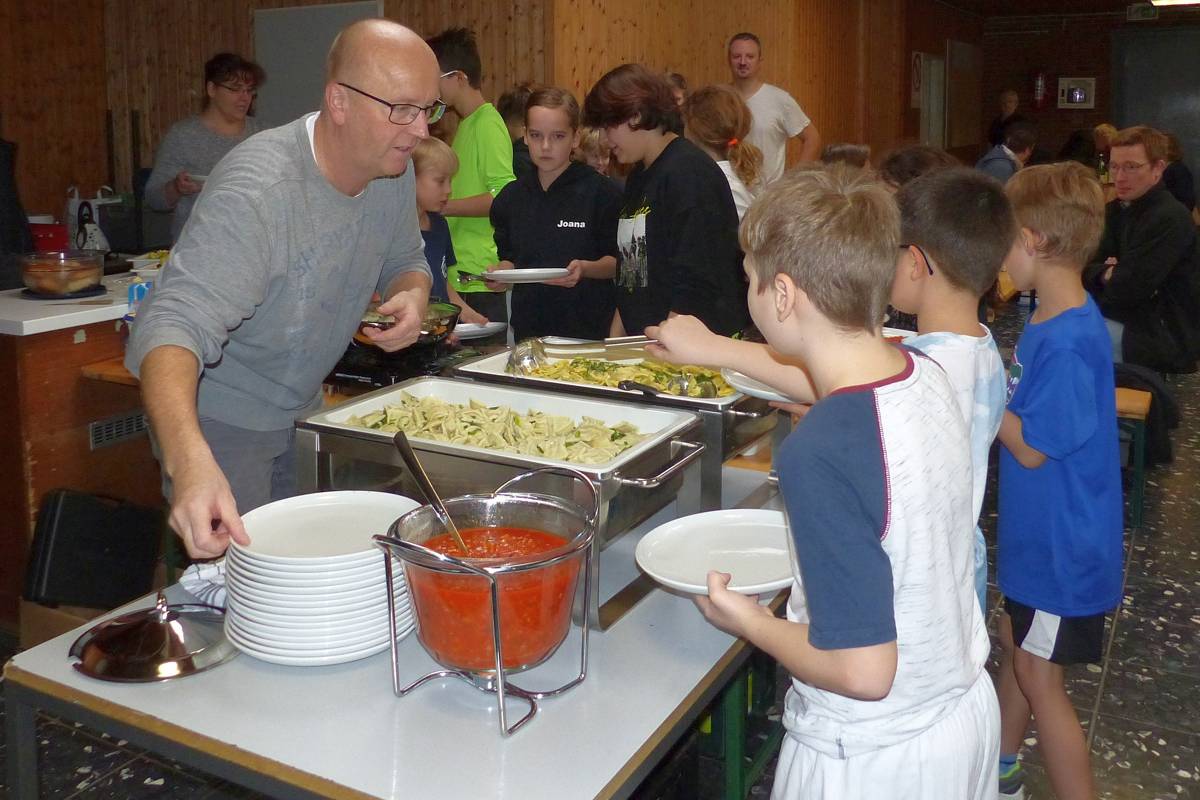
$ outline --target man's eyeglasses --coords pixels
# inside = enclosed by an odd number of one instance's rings
[[[1140,170],[1148,165],[1148,162],[1143,162],[1141,163],[1130,163],[1112,164],[1109,168],[1111,172],[1115,174],[1124,173],[1133,173]]]
[[[428,106],[405,103],[391,103],[348,84],[338,81],[339,85],[375,101],[389,108],[389,122],[398,125],[407,125],[413,123],[418,117],[421,112],[425,112],[427,124],[431,125],[440,120],[447,106],[439,100]]]
[[[928,271],[931,276],[934,274],[929,257],[919,245],[913,244],[901,244],[899,249],[907,251],[910,247],[915,248],[924,260]]]
[[[257,89],[253,86],[242,86],[219,83],[216,85],[233,94],[247,94],[252,98],[257,96]]]

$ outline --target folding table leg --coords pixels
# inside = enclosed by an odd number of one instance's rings
[[[38,800],[38,782],[36,723],[36,711],[34,707],[21,702],[14,692],[6,691],[5,710],[7,775],[11,800]]]

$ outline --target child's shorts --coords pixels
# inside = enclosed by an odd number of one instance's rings
[[[1076,617],[1063,617],[1033,608],[1005,597],[1005,610],[1011,619],[1014,643],[1025,651],[1059,665],[1100,662],[1102,656],[1105,614]]]
[[[931,727],[905,741],[845,758],[836,758],[808,747],[789,734],[784,737],[777,765],[771,800],[851,800],[879,798],[889,800],[994,800],[997,795],[1000,742],[1000,720],[998,703],[990,676],[982,669],[977,681],[959,699],[957,707]]]

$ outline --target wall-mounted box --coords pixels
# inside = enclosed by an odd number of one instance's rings
[[[1058,83],[1058,108],[1085,109],[1095,109],[1095,78],[1069,77],[1060,77]]]

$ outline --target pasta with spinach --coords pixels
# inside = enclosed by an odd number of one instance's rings
[[[418,397],[402,391],[399,403],[359,416],[349,416],[345,424],[387,432],[404,431],[408,436],[536,456],[581,464],[599,464],[608,462],[645,438],[631,423],[607,424],[600,420],[585,416],[577,423],[569,417],[549,414],[534,409],[523,415],[506,406],[489,406],[473,399],[466,405],[450,403],[434,397]]]

